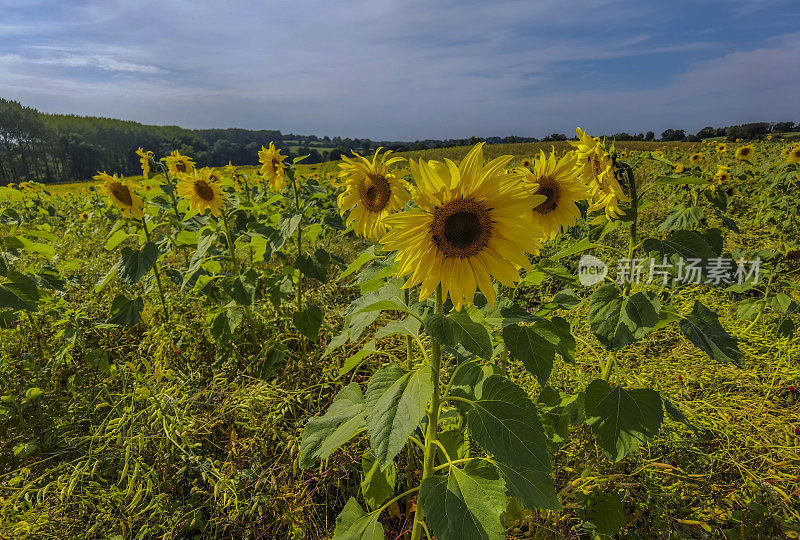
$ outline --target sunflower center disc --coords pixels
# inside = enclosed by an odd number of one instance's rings
[[[110,188],[115,198],[126,206],[130,206],[132,203],[132,198],[129,189],[125,186],[120,184],[116,184]]]
[[[182,173],[186,172],[186,170],[187,168],[185,163],[181,162],[177,162],[176,165],[176,170]]]
[[[491,235],[492,225],[490,213],[485,205],[472,199],[456,199],[436,209],[431,226],[434,241],[441,252],[447,257],[457,257],[462,258],[474,256],[486,246]]]
[[[214,200],[214,192],[207,182],[203,180],[197,180],[195,184],[195,190],[198,196],[204,200],[209,202]]]
[[[376,176],[365,179],[362,185],[360,192],[362,202],[365,208],[372,212],[379,212],[385,209],[391,196],[391,188],[388,182],[384,176]]]
[[[534,211],[541,214],[547,214],[553,211],[557,207],[561,192],[561,189],[557,182],[548,177],[539,179],[540,187],[537,194],[545,196],[547,199],[538,206],[534,208]]]

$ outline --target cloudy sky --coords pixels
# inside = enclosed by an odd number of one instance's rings
[[[403,140],[515,134],[540,137],[553,132],[572,132],[577,124],[594,132],[659,131],[671,127],[693,132],[706,125],[726,125],[751,121],[800,121],[800,2],[796,0],[715,1],[509,0],[505,1],[369,0],[300,1],[210,0],[65,1],[0,0],[0,97],[16,100],[44,111],[114,117],[155,124],[175,124],[190,128],[229,127],[277,129],[293,133]]]

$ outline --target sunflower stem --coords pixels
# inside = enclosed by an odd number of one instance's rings
[[[629,194],[631,201],[631,211],[633,214],[630,224],[630,228],[628,252],[628,261],[632,266],[637,244],[637,232],[638,210],[638,196],[636,182],[632,167],[623,161],[622,165],[626,175],[629,190]],[[625,286],[625,293],[629,294],[632,284],[632,280],[628,280]]]
[[[165,296],[160,276],[158,260],[157,256],[153,266],[153,271],[165,319],[164,322],[168,323],[170,318],[169,311],[165,300]],[[141,221],[146,240],[149,244],[151,241],[150,231],[147,226],[145,217],[143,215]]]
[[[182,217],[179,212],[177,199],[175,195],[175,188],[177,187],[172,185],[168,172],[168,169],[160,162],[156,162],[162,170],[165,177],[165,183],[173,187],[168,191],[171,199],[172,207],[178,222],[182,223]],[[189,259],[186,247],[182,247],[182,251],[184,256],[186,268],[189,268]],[[173,238],[176,239],[177,235]]]
[[[412,336],[406,336],[406,346],[407,364],[407,368],[409,371],[413,369],[414,364],[413,351],[413,340]],[[404,301],[407,307],[410,303],[410,289],[403,289],[404,293]]]
[[[431,360],[433,392],[428,411],[428,423],[426,431],[422,482],[434,473],[434,460],[436,444],[438,437],[438,421],[440,402],[441,346],[437,339],[431,336]],[[418,499],[412,533],[412,540],[420,540],[424,518],[422,509]],[[437,289],[435,313],[441,314],[443,310],[442,289],[440,284]]]
[[[290,172],[289,177],[292,186],[295,202],[295,210],[300,216],[300,221],[298,224],[296,233],[297,255],[298,260],[302,255],[302,236],[303,214],[301,210],[298,189],[293,168],[289,167]],[[295,290],[296,294],[297,311],[299,312],[303,310],[302,297],[302,271],[297,267],[297,282]],[[302,335],[300,337],[301,350],[304,354],[306,350],[306,345]]]
[[[232,236],[228,221],[229,214],[223,211],[222,210],[223,223],[225,230],[229,253],[230,259],[231,257],[233,271],[238,275],[241,273],[238,261],[235,255],[234,240]]]
[[[601,377],[605,382],[609,382],[613,369],[616,363],[616,359],[617,355],[616,351],[612,351],[609,353],[609,357],[604,366],[602,372]]]

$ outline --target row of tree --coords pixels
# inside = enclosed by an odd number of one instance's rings
[[[352,151],[369,152],[380,146],[397,151],[417,150],[474,144],[479,141],[495,144],[537,142],[537,138],[519,136],[438,140],[430,139],[409,142],[288,134],[275,130],[216,129],[192,130],[174,126],[155,126],[114,119],[71,115],[45,114],[16,102],[0,98],[0,185],[27,180],[53,182],[86,179],[102,170],[130,175],[139,174],[139,160],[135,152],[139,145],[161,157],[174,150],[193,157],[199,166],[219,166],[232,162],[240,165],[257,164],[260,147],[272,140],[291,157],[308,155],[306,162],[314,163],[336,159]],[[800,130],[793,122],[766,123],[762,122],[720,128],[706,127],[695,135],[686,135],[683,130],[668,129],[661,134],[661,141],[698,141],[705,138],[725,136],[729,139],[752,139],[762,137],[770,133]],[[619,133],[608,136],[621,141],[637,140],[648,141],[656,140],[653,132],[635,134]],[[566,135],[554,133],[541,140],[546,141],[568,140]]]

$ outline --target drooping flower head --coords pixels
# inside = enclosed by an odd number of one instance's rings
[[[163,159],[167,164],[169,172],[177,176],[192,172],[195,168],[195,164],[192,158],[182,155],[176,150]]]
[[[122,211],[124,215],[132,218],[141,220],[143,216],[144,203],[140,196],[134,190],[132,185],[129,181],[119,178],[115,173],[112,177],[105,172],[99,172],[93,178],[104,183],[101,188],[108,197],[110,203]]]
[[[541,149],[539,156],[533,161],[532,170],[522,169],[525,181],[538,185],[536,193],[547,198],[542,203],[532,209],[527,216],[529,220],[541,230],[545,237],[553,238],[561,231],[575,224],[580,215],[580,211],[575,203],[588,197],[587,189],[580,179],[579,170],[575,164],[577,157],[575,152],[570,152],[558,160],[553,149],[548,157]]]
[[[135,153],[139,156],[144,179],[148,179],[151,169],[151,163],[153,152],[151,151],[144,151],[142,147],[139,147]]]
[[[542,232],[524,217],[547,198],[535,193],[535,187],[521,181],[520,174],[505,174],[504,167],[514,156],[503,156],[485,164],[482,149],[483,143],[474,146],[458,166],[452,160],[410,162],[412,174],[417,186],[414,200],[421,210],[400,212],[383,219],[389,230],[380,241],[387,250],[397,251],[398,277],[409,276],[404,286],[410,288],[419,284],[421,301],[431,296],[441,284],[444,299],[449,296],[456,310],[472,303],[477,287],[492,305],[496,297],[490,277],[496,277],[503,285],[514,286],[520,279],[518,268],[531,268],[526,253],[536,253],[541,246]]]
[[[182,176],[178,184],[177,189],[179,195],[189,200],[190,207],[195,210],[204,214],[206,209],[210,209],[213,215],[219,217],[225,201],[225,198],[219,183],[219,179],[211,169],[206,167],[200,170],[194,170],[189,174]]]
[[[605,146],[599,139],[590,137],[579,126],[576,130],[579,142],[570,142],[576,149],[577,157],[576,166],[579,170],[582,178],[588,189],[591,200],[590,210],[604,209],[607,217],[611,220],[619,218],[625,213],[620,207],[620,202],[629,202],[630,200],[623,191],[618,181],[616,168],[611,155]]]
[[[285,170],[285,165],[283,161],[287,156],[281,155],[280,150],[275,147],[274,142],[270,142],[269,148],[262,147],[258,154],[259,161],[262,165],[260,171],[260,173],[268,183],[270,188],[274,191],[281,192],[286,185]]]
[[[388,171],[390,166],[406,159],[399,157],[388,158],[392,151],[380,152],[381,148],[377,148],[371,161],[354,151],[355,160],[342,155],[340,165],[339,182],[334,182],[335,187],[344,186],[345,190],[338,197],[338,204],[342,216],[350,209],[347,225],[353,224],[354,231],[360,236],[378,241],[386,231],[383,219],[403,208],[410,198],[406,183]]]

